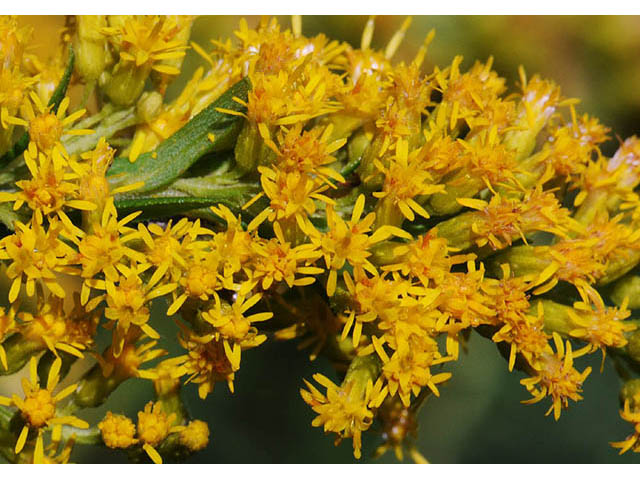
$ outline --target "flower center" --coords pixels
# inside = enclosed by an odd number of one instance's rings
[[[39,389],[27,395],[24,402],[24,406],[22,409],[22,414],[25,420],[32,426],[38,428],[43,426],[55,416],[55,403],[49,391],[44,389]]]
[[[31,121],[29,133],[31,138],[36,144],[40,151],[49,151],[61,137],[63,132],[63,126],[54,113],[46,112],[36,117]]]

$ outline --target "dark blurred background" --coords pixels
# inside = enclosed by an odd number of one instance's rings
[[[609,361],[600,374],[600,353],[588,357],[593,370],[584,387],[585,400],[571,406],[557,422],[543,415],[549,406],[547,401],[531,406],[519,404],[530,396],[520,384],[521,373],[508,373],[506,364],[490,341],[472,333],[468,350],[452,368],[454,378],[441,389],[441,398],[430,397],[420,414],[419,448],[431,463],[637,463],[640,455],[631,453],[620,456],[607,443],[624,439],[632,428],[619,418],[618,392],[620,383]],[[437,28],[424,68],[447,65],[457,53],[465,56],[464,67],[494,55],[494,67],[515,88],[518,65],[522,64],[530,76],[536,72],[561,84],[564,95],[583,99],[578,111],[593,114],[623,138],[640,130],[640,17],[574,17],[438,16],[415,18],[397,58],[411,59],[430,28]],[[184,388],[184,396],[192,416],[208,420],[212,432],[209,447],[190,459],[200,463],[326,463],[354,462],[350,439],[335,448],[331,437],[310,425],[314,415],[298,395],[303,379],[319,371],[338,382],[331,365],[320,358],[311,364],[307,352],[298,351],[294,343],[268,344],[243,354],[242,367],[236,377],[234,395],[221,383],[205,402],[198,399],[194,385]],[[320,33],[358,45],[367,16],[321,16],[303,18],[304,35]],[[97,423],[108,408],[133,417],[153,395],[149,382],[130,380],[117,390],[107,405],[86,414],[86,419]],[[231,36],[239,17],[200,17],[194,25],[193,39],[205,47],[209,38]],[[125,461],[127,457],[96,448],[77,446],[72,460],[79,462]],[[383,47],[403,21],[403,17],[377,17],[373,46]],[[35,25],[43,47],[63,22],[62,17],[27,17],[22,20]],[[371,455],[380,440],[371,430],[364,435],[363,461],[396,462],[391,452],[373,461]],[[189,52],[184,73],[171,89],[174,94],[199,62],[196,54]],[[165,324],[167,336],[175,331],[160,314],[153,325]],[[576,361],[581,371],[586,365],[584,359]],[[256,25],[257,17],[248,17],[250,25]],[[289,26],[289,18],[281,18],[282,25]]]

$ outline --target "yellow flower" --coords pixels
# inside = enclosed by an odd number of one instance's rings
[[[85,114],[85,109],[78,110],[70,115],[66,115],[70,102],[69,97],[65,97],[60,103],[56,113],[52,113],[52,106],[46,106],[42,101],[39,96],[32,92],[30,97],[37,110],[37,114],[29,102],[27,105],[26,116],[29,121],[29,132],[30,140],[38,150],[46,154],[51,152],[55,148],[65,149],[60,142],[63,136],[83,135],[93,133],[93,130],[83,129],[69,129],[73,124]]]
[[[128,330],[122,350],[117,356],[116,345],[110,345],[102,355],[94,354],[101,367],[103,376],[108,378],[113,376],[117,380],[125,380],[129,378],[141,378],[154,380],[158,378],[158,374],[155,369],[142,369],[141,364],[152,361],[166,354],[167,350],[156,348],[158,341],[147,341],[146,335],[141,335],[139,330],[132,328]]]
[[[573,303],[573,309],[566,310],[575,328],[568,333],[573,337],[588,341],[593,352],[599,348],[602,352],[604,361],[607,347],[616,348],[624,347],[628,342],[625,334],[636,329],[637,325],[624,321],[632,314],[627,308],[628,299],[625,299],[620,307],[607,307],[598,293],[593,289],[588,289],[585,293],[588,297],[585,301]]]
[[[95,312],[86,312],[79,303],[77,293],[74,297],[75,309],[65,308],[63,299],[51,296],[45,300],[40,296],[38,300],[38,307],[36,313],[20,312],[18,316],[22,323],[21,332],[25,339],[40,343],[56,355],[60,350],[79,358],[84,358],[83,351],[93,346],[95,334],[100,318],[100,314]]]
[[[408,286],[403,282],[390,280],[382,276],[376,275],[370,277],[363,271],[355,269],[353,280],[346,270],[343,275],[345,283],[354,306],[346,312],[348,315],[342,333],[343,341],[353,328],[353,346],[358,347],[364,324],[373,322],[379,318],[383,321],[397,315],[400,308],[400,297],[407,294]]]
[[[311,266],[321,255],[313,244],[305,244],[292,247],[290,242],[286,241],[279,223],[275,221],[273,228],[276,238],[265,241],[254,241],[251,248],[255,255],[249,264],[250,273],[250,279],[240,291],[244,291],[256,284],[260,285],[263,290],[269,289],[274,283],[285,282],[289,288],[296,286],[307,286],[315,282],[314,276],[323,272],[321,268]],[[300,274],[309,276],[300,277]]]
[[[370,381],[364,389],[355,381],[349,382],[344,386],[337,386],[322,374],[314,374],[313,379],[326,388],[326,395],[323,394],[310,383],[304,380],[308,390],[301,389],[300,393],[305,402],[319,415],[312,422],[312,426],[323,426],[325,432],[333,432],[338,435],[337,444],[344,438],[353,438],[354,458],[361,458],[361,434],[370,427],[373,420],[373,413],[368,407],[373,386]]]
[[[222,278],[218,271],[220,259],[216,251],[208,254],[198,254],[196,257],[189,260],[182,277],[178,281],[179,288],[183,292],[179,294],[174,293],[174,299],[167,311],[167,315],[171,316],[176,313],[188,298],[199,299],[206,302],[210,297],[217,298],[217,290],[222,289]]]
[[[548,348],[548,341],[549,337],[544,331],[544,324],[542,304],[538,304],[537,314],[531,314],[523,311],[525,300],[522,296],[522,290],[517,286],[518,276],[511,281],[503,282],[502,288],[514,287],[515,301],[513,306],[509,305],[496,295],[491,297],[498,301],[496,318],[499,329],[491,338],[495,343],[506,342],[510,345],[508,364],[509,372],[514,368],[517,354],[521,354],[530,363],[545,352]]]
[[[2,138],[2,150],[4,150],[10,145],[11,138],[8,134],[13,132],[13,126],[26,126],[27,122],[21,118],[15,116],[24,105],[29,102],[28,93],[32,87],[36,84],[38,78],[26,76],[18,67],[12,66],[10,68],[0,68],[0,124],[2,137],[7,136],[7,139]]]
[[[267,219],[272,222],[279,220],[289,220],[303,224],[306,218],[315,212],[317,207],[315,201],[318,200],[329,205],[335,202],[323,194],[330,185],[321,185],[309,174],[295,171],[289,172],[283,171],[276,167],[258,167],[263,192],[257,195],[242,208],[247,207],[264,195],[270,199],[270,207],[259,214],[249,223],[248,230],[253,230]]]
[[[422,339],[432,338],[436,333],[448,332],[455,336],[455,329],[447,325],[448,315],[440,309],[440,299],[441,291],[437,289],[426,289],[419,287],[412,287],[407,290],[405,285],[406,291],[398,301],[398,305],[395,309],[387,311],[377,322],[376,327],[384,333],[379,339],[376,335],[371,335],[371,344],[359,351],[359,356],[379,350],[378,345],[386,344],[394,350],[402,349],[407,342],[414,337]],[[451,338],[447,338],[447,348],[449,348]]]
[[[590,162],[580,177],[574,182],[581,190],[575,199],[574,205],[582,207],[577,214],[582,214],[586,210],[591,210],[595,213],[601,213],[619,205],[619,201],[615,201],[615,196],[624,196],[632,192],[635,187],[640,183],[640,171],[637,166],[640,158],[640,139],[634,135],[622,143],[610,160],[600,157],[595,161]]]
[[[176,419],[176,414],[172,413],[168,416],[163,410],[163,406],[161,402],[148,402],[143,411],[138,412],[138,419],[137,430],[138,438],[142,445],[143,450],[147,453],[154,463],[158,464],[162,464],[162,459],[155,447],[165,440],[170,433],[177,431],[182,428],[172,426]]]
[[[268,129],[282,125],[290,125],[300,122],[304,122],[321,115],[338,110],[339,104],[335,101],[330,99],[342,86],[338,76],[332,73],[328,68],[307,62],[306,69],[302,66],[290,73],[283,70],[271,75],[259,72],[255,72],[251,77],[253,87],[248,96],[248,100],[245,105],[247,109],[247,117],[251,123]]]
[[[143,16],[129,16],[121,21],[117,20],[111,22],[112,26],[103,28],[102,31],[118,50],[122,62],[131,62],[137,67],[146,67],[168,75],[176,75],[181,72],[178,68],[166,64],[162,61],[177,59],[184,57],[186,47],[176,37],[184,25],[179,25],[174,19],[149,15]]]
[[[91,223],[100,223],[102,216],[111,196],[120,193],[129,192],[138,188],[144,183],[138,182],[129,185],[125,185],[112,189],[110,187],[106,177],[106,173],[113,161],[115,150],[106,141],[102,136],[94,149],[80,154],[81,161],[69,161],[69,165],[78,177],[78,193],[80,198],[95,204],[97,208],[89,213],[89,218]]]
[[[337,271],[343,267],[347,261],[353,268],[363,268],[373,274],[377,273],[375,267],[369,262],[368,257],[372,254],[367,250],[373,245],[394,235],[406,238],[410,236],[398,228],[389,225],[379,228],[370,235],[375,218],[375,213],[370,213],[361,220],[365,204],[365,195],[360,195],[356,201],[350,220],[345,222],[334,210],[331,205],[327,206],[326,212],[328,232],[320,233],[308,222],[305,227],[305,231],[310,237],[312,244],[316,245],[322,253],[326,267],[329,271],[326,290],[329,296],[334,296],[337,280]]]
[[[146,225],[138,222],[138,234],[145,244],[145,255],[138,261],[151,263],[156,269],[153,277],[162,279],[166,276],[173,282],[177,281],[183,273],[186,266],[186,261],[194,245],[197,236],[203,234],[214,233],[200,226],[200,221],[190,222],[186,218],[182,218],[174,225],[171,219],[164,229],[159,225],[154,223]]]
[[[416,277],[424,287],[434,287],[443,282],[453,266],[472,260],[475,256],[471,254],[467,255],[450,255],[457,250],[448,246],[447,239],[438,236],[437,226],[425,234],[417,237],[409,243],[397,245],[393,250],[394,258],[401,261],[382,267],[382,271],[397,271],[406,277]]]
[[[634,452],[640,452],[640,412],[631,409],[629,399],[625,400],[623,410],[620,411],[620,415],[622,419],[630,423],[634,426],[634,432],[625,439],[625,440],[617,442],[609,442],[612,447],[620,449],[619,455],[621,455],[632,448]]]
[[[47,381],[46,388],[41,388],[38,379],[36,358],[32,357],[29,364],[30,380],[23,378],[22,385],[24,392],[24,400],[15,395],[11,399],[4,397],[0,397],[0,405],[13,406],[18,408],[25,423],[19,435],[15,448],[15,454],[19,453],[23,450],[30,431],[37,430],[37,436],[34,453],[34,463],[42,463],[44,454],[43,439],[43,430],[47,427],[53,427],[55,436],[59,436],[55,431],[65,424],[84,429],[89,427],[88,423],[73,416],[56,416],[56,409],[58,402],[74,392],[77,386],[76,384],[70,385],[54,395],[54,391],[60,379],[59,375],[62,362],[60,358],[56,358],[49,371]]]
[[[152,71],[160,77],[155,77],[157,89],[164,93],[170,78],[180,73],[180,65],[185,53],[187,38],[191,25],[191,18],[186,19],[168,16],[108,16],[109,26],[100,29],[114,49],[119,60],[109,74],[104,76],[103,90],[115,104],[126,106],[131,105],[139,98]]]
[[[63,271],[74,251],[59,238],[63,226],[54,219],[51,219],[47,232],[39,222],[32,222],[29,226],[16,221],[16,232],[0,240],[0,259],[12,261],[7,269],[7,276],[13,280],[8,296],[9,302],[13,303],[17,298],[23,282],[25,283],[27,296],[33,296],[35,292],[36,282],[45,286],[55,295],[61,298],[65,298],[65,291],[59,283],[57,272]]]
[[[468,119],[477,116],[501,94],[506,90],[505,79],[498,76],[496,72],[492,70],[493,60],[491,56],[485,64],[477,61],[468,72],[461,74],[459,67],[463,60],[462,56],[456,56],[446,74],[436,69],[435,79],[438,87],[443,93],[442,108],[446,108],[449,113],[451,129],[455,128],[460,120],[468,121]]]
[[[559,87],[553,82],[535,75],[528,80],[524,68],[520,67],[519,72],[522,89],[522,95],[516,113],[516,118],[513,125],[513,129],[505,134],[505,145],[516,152],[516,158],[520,161],[529,155],[535,146],[536,138],[544,126],[560,106],[569,105],[576,101],[571,99],[562,99]]]
[[[594,237],[562,240],[550,246],[536,246],[531,253],[537,258],[544,262],[544,267],[540,272],[536,283],[540,285],[533,293],[541,294],[553,288],[560,279],[577,286],[581,286],[587,282],[594,282],[605,274],[607,264],[598,256],[594,255],[594,248],[598,242]]]
[[[85,279],[82,288],[82,303],[87,304],[94,278],[99,274],[104,274],[105,279],[115,282],[119,276],[118,267],[123,264],[126,259],[142,263],[146,261],[145,255],[128,247],[127,243],[140,237],[136,230],[125,225],[138,216],[142,212],[135,212],[118,221],[113,198],[109,196],[99,221],[90,225],[90,233],[84,236],[78,243],[78,253],[74,262],[80,264],[82,270],[80,276]]]
[[[471,223],[472,236],[476,245],[480,247],[488,244],[494,249],[501,249],[510,245],[514,239],[519,238],[526,242],[526,234],[538,231],[545,231],[566,238],[568,233],[580,231],[580,227],[570,215],[569,211],[561,206],[555,196],[549,192],[545,192],[539,187],[526,193],[524,199],[506,197],[496,193],[489,202],[476,199],[458,199],[458,203],[479,211],[469,214],[473,219]]]
[[[452,334],[471,325],[476,326],[486,323],[490,323],[496,312],[492,308],[492,299],[483,291],[484,273],[484,266],[481,262],[477,269],[474,261],[469,260],[466,265],[467,273],[457,272],[450,272],[437,287],[441,292],[439,299],[439,308],[450,316],[445,330]]]
[[[245,73],[261,72],[275,74],[282,70],[293,70],[298,66],[306,61],[318,64],[327,64],[335,59],[342,51],[342,47],[337,41],[330,41],[322,34],[312,38],[307,38],[301,35],[300,26],[282,31],[276,18],[262,20],[256,29],[250,29],[245,19],[240,20],[238,29],[234,31],[235,37],[239,40],[238,45],[233,45],[229,39],[226,43],[216,40],[211,40],[216,48],[215,53],[231,59]]]
[[[387,395],[393,397],[397,393],[405,407],[409,407],[411,395],[418,396],[423,387],[428,387],[435,395],[439,396],[438,384],[446,381],[452,377],[451,373],[443,373],[431,374],[431,367],[452,359],[440,355],[436,341],[428,336],[419,336],[413,335],[407,340],[402,340],[398,342],[396,351],[390,357],[381,345],[374,341],[375,348],[383,363],[382,375],[388,384],[372,399],[373,406],[379,406]]]
[[[277,135],[277,145],[272,139],[265,140],[267,144],[277,155],[276,164],[279,170],[285,172],[297,172],[301,174],[315,175],[323,182],[329,183],[333,180],[344,183],[344,178],[332,168],[326,166],[337,161],[332,154],[338,150],[346,143],[346,138],[330,141],[333,129],[332,124],[325,128],[316,127],[310,130],[302,131],[302,124],[298,123],[288,129],[282,128]]]
[[[109,279],[105,280],[106,300],[105,317],[110,320],[107,324],[106,328],[114,328],[113,337],[114,355],[119,356],[122,350],[126,337],[127,332],[131,326],[137,326],[146,334],[155,339],[160,338],[159,334],[149,325],[150,314],[148,304],[151,300],[165,295],[171,292],[178,286],[174,283],[156,287],[157,281],[153,283],[151,281],[144,283],[138,274],[142,273],[135,268],[128,269],[122,265],[119,269],[124,272],[118,279],[118,284]],[[100,297],[96,297],[93,302]]]
[[[74,225],[63,210],[65,208],[72,208],[84,211],[89,211],[95,209],[96,205],[88,201],[79,199],[77,180],[78,176],[67,168],[68,162],[61,150],[56,150],[47,154],[38,151],[33,147],[24,152],[25,162],[31,174],[31,179],[20,180],[15,184],[22,190],[16,193],[0,192],[0,202],[14,201],[14,210],[18,210],[25,202],[34,213],[38,222],[42,223],[42,215],[56,214],[64,224],[69,232],[80,236],[84,233]]]
[[[432,89],[431,84],[426,81],[416,63],[408,65],[401,64],[388,71],[389,80],[388,89],[389,96],[384,109],[375,123],[379,136],[383,140],[383,145],[378,154],[380,156],[386,152],[386,145],[393,144],[395,140],[402,139],[409,141],[410,146],[415,146],[415,136],[419,135],[421,123],[421,114],[429,103]]]
[[[272,312],[257,313],[245,316],[245,312],[254,306],[262,297],[259,293],[246,299],[240,294],[232,304],[223,303],[216,297],[215,307],[202,313],[203,319],[214,327],[215,331],[211,337],[217,341],[222,340],[225,353],[234,370],[239,369],[240,363],[241,349],[255,347],[266,341],[266,335],[258,334],[256,327],[251,324],[268,320],[274,316]]]
[[[242,226],[240,216],[236,217],[225,205],[219,205],[216,207],[211,207],[211,211],[225,221],[227,225],[226,230],[213,233],[213,237],[209,244],[211,248],[220,258],[222,263],[217,267],[221,270],[226,287],[233,290],[233,276],[241,271],[254,256],[254,237],[253,232],[246,231]]]
[[[374,197],[381,199],[379,205],[376,210],[379,224],[381,216],[384,223],[398,226],[402,224],[403,217],[410,221],[415,219],[415,213],[425,218],[429,218],[427,211],[416,201],[414,197],[444,192],[444,185],[434,185],[430,172],[423,167],[423,163],[419,157],[421,151],[417,150],[408,155],[408,142],[404,139],[397,141],[396,150],[396,155],[386,167],[378,160],[373,161],[379,171],[383,173],[385,177],[382,191],[373,193]],[[394,208],[399,210],[401,216],[385,210],[385,205],[387,209]]]
[[[551,396],[552,404],[546,414],[547,415],[553,411],[555,420],[559,419],[562,408],[567,408],[569,400],[577,401],[582,399],[581,392],[582,384],[591,371],[591,367],[587,367],[581,374],[573,366],[573,360],[587,352],[590,347],[586,347],[573,353],[569,340],[564,347],[560,336],[553,331],[553,339],[556,349],[554,354],[550,346],[547,351],[542,353],[530,363],[534,371],[530,378],[524,379],[519,382],[526,387],[534,398],[522,402],[527,404],[539,402],[546,396]]]
[[[519,274],[538,274],[536,284],[540,286],[533,292],[539,294],[549,291],[561,280],[573,284],[580,291],[587,289],[588,285],[599,281],[614,280],[626,273],[635,265],[637,253],[637,241],[640,237],[640,231],[631,225],[623,222],[623,216],[619,215],[609,220],[608,215],[604,214],[593,219],[588,226],[573,238],[562,239],[552,245],[530,247],[526,246],[514,247],[508,255],[514,269]]]
[[[112,449],[121,448],[128,448],[139,441],[135,438],[136,428],[132,421],[127,416],[114,414],[108,410],[105,417],[98,425],[103,441],[107,447]]]
[[[550,129],[550,135],[548,147],[548,155],[544,157],[544,162],[552,167],[556,174],[564,176],[569,180],[573,176],[581,175],[590,163],[594,154],[600,155],[598,145],[609,139],[607,135],[610,129],[599,124],[598,120],[585,114],[578,119],[572,104],[571,106],[571,122]]]
[[[233,383],[237,369],[230,361],[225,351],[223,342],[199,337],[193,333],[187,331],[178,339],[181,346],[188,350],[187,354],[167,361],[181,367],[185,373],[189,375],[186,383],[192,382],[198,385],[198,394],[201,399],[205,399],[209,393],[213,391],[215,383],[219,381],[226,381],[229,389],[233,393],[234,388]]]
[[[206,422],[199,420],[193,420],[187,424],[186,428],[180,432],[179,437],[180,443],[192,451],[200,451],[207,447],[209,440],[209,428]]]

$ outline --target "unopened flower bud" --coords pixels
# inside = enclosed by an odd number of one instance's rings
[[[204,449],[208,445],[210,432],[206,422],[199,420],[193,420],[187,425],[185,429],[180,432],[179,437],[180,443],[192,451],[198,451]]]
[[[628,299],[627,307],[630,309],[636,309],[640,308],[640,276],[636,275],[628,275],[617,281],[613,286],[610,297],[616,306],[621,306],[625,298]]]
[[[625,401],[629,401],[631,410],[634,411],[640,408],[640,379],[633,379],[626,382],[621,389],[620,394],[620,400],[622,405],[624,405]]]
[[[106,37],[101,33],[101,29],[107,26],[106,16],[102,15],[77,15],[77,33],[74,42],[74,51],[76,55],[76,67],[77,71],[85,82],[89,83],[97,80],[105,69],[110,59],[108,54]]]
[[[133,105],[140,96],[144,88],[147,79],[152,69],[146,64],[137,67],[134,62],[128,62],[120,61],[114,68],[112,74],[104,88],[105,92],[112,102],[118,105],[125,106]]]
[[[163,99],[160,93],[154,91],[152,92],[146,92],[142,94],[137,103],[136,110],[139,117],[144,123],[150,123],[159,113],[163,104]]]
[[[636,362],[640,362],[640,331],[636,331],[629,337],[628,342],[626,349],[629,357]]]

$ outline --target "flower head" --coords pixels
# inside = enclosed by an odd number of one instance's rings
[[[28,103],[27,114],[29,121],[29,135],[31,141],[40,152],[49,153],[55,148],[63,148],[61,142],[63,135],[79,135],[92,133],[92,130],[80,129],[69,129],[73,124],[85,114],[84,108],[68,115],[67,114],[70,102],[69,98],[65,97],[60,103],[56,112],[52,112],[52,106],[45,106],[42,101],[35,93],[31,93],[31,101],[36,108],[36,112]]]
[[[37,432],[34,454],[34,463],[42,463],[44,454],[43,437],[44,427],[53,426],[56,430],[65,424],[74,426],[78,428],[88,428],[89,426],[86,422],[74,416],[57,416],[56,411],[59,402],[74,392],[77,386],[76,384],[70,385],[55,394],[54,393],[60,379],[60,370],[62,362],[60,358],[55,359],[48,373],[46,388],[40,386],[37,373],[37,360],[32,356],[29,365],[29,380],[23,378],[22,385],[24,392],[23,400],[15,394],[11,399],[4,397],[0,397],[0,405],[12,405],[18,408],[25,423],[19,435],[15,448],[15,454],[22,452],[30,432],[35,431]]]
[[[118,49],[121,61],[130,62],[139,68],[145,66],[164,74],[175,75],[179,73],[179,69],[162,62],[166,60],[177,59],[184,57],[186,47],[176,38],[184,25],[180,24],[171,18],[148,15],[126,18],[121,21],[116,21],[116,25],[104,28],[102,32],[106,35],[109,41]]]
[[[123,415],[114,414],[109,410],[104,419],[98,424],[98,428],[100,429],[103,441],[107,447],[114,449],[119,448],[127,448],[137,443],[139,441],[135,438],[136,428],[132,421],[127,417]]]
[[[207,423],[201,420],[193,420],[187,424],[186,428],[180,432],[179,437],[180,443],[192,451],[200,451],[207,447],[209,440],[210,431]]]
[[[591,371],[591,367],[587,367],[583,372],[578,372],[573,365],[573,360],[587,352],[585,348],[573,353],[569,340],[566,344],[566,349],[558,333],[554,332],[553,339],[556,349],[555,354],[550,348],[531,362],[534,372],[532,376],[520,381],[534,397],[522,403],[535,403],[541,401],[546,395],[552,398],[552,404],[546,414],[549,415],[553,410],[555,420],[559,419],[562,408],[567,408],[570,400],[576,401],[581,400],[582,384]]]
[[[368,407],[372,388],[372,384],[368,383],[364,391],[355,381],[343,386],[337,386],[322,374],[314,374],[313,379],[326,388],[326,395],[322,393],[309,382],[304,380],[308,390],[301,389],[300,392],[304,400],[318,415],[312,422],[312,426],[323,426],[326,432],[335,432],[338,436],[337,443],[343,438],[353,438],[354,458],[361,458],[361,434],[370,427],[373,420],[373,413]]]

